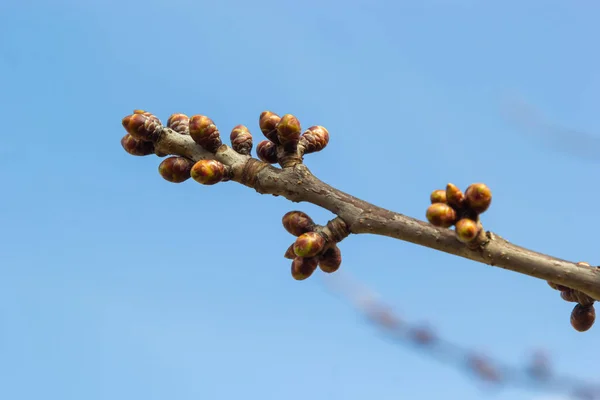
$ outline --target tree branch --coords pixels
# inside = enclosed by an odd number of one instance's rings
[[[487,239],[475,249],[457,240],[455,233],[449,229],[436,227],[428,223],[374,205],[343,192],[323,182],[313,175],[303,163],[289,168],[277,168],[246,155],[240,154],[227,145],[221,145],[214,154],[205,150],[189,136],[180,134],[165,126],[154,143],[156,153],[182,156],[195,161],[206,159],[214,159],[231,168],[233,173],[232,180],[254,189],[260,193],[284,197],[293,202],[308,202],[329,210],[343,219],[352,234],[372,234],[386,236],[420,245],[489,265],[502,268],[559,284],[582,292],[600,301],[600,269],[581,265],[530,250],[513,244],[491,232],[486,232]]]

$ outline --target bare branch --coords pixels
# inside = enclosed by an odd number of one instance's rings
[[[233,173],[232,180],[254,189],[259,193],[281,196],[293,202],[308,202],[326,209],[337,215],[345,221],[352,234],[372,234],[386,236],[409,242],[493,266],[502,268],[559,284],[582,292],[597,300],[600,299],[600,269],[592,268],[536,252],[513,244],[491,232],[486,232],[487,239],[477,248],[473,249],[457,240],[454,232],[449,229],[439,228],[425,222],[374,205],[343,192],[321,181],[311,173],[304,164],[297,164],[292,167],[283,169],[274,167],[247,155],[239,154],[227,145],[221,145],[214,155],[205,150],[188,136],[179,134],[168,128],[163,128],[158,138],[154,142],[155,150],[160,153],[185,157],[194,161],[205,159],[214,159],[231,168]]]

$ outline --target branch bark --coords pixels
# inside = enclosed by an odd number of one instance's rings
[[[326,209],[337,215],[345,221],[352,234],[372,234],[386,236],[434,249],[493,266],[502,268],[559,284],[582,292],[596,300],[600,300],[600,268],[585,266],[536,252],[513,244],[491,232],[486,232],[486,240],[474,249],[457,240],[454,232],[449,229],[439,228],[425,222],[374,205],[343,192],[323,182],[313,175],[303,163],[289,168],[277,168],[246,155],[239,154],[227,145],[223,145],[212,155],[193,141],[190,136],[180,134],[164,126],[154,143],[155,153],[181,156],[197,161],[204,159],[215,159],[230,167],[233,173],[232,180],[254,189],[259,193],[281,196],[293,202],[308,202]]]

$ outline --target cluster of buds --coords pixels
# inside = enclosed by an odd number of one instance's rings
[[[492,199],[492,195],[488,186],[482,183],[477,183],[470,185],[464,194],[455,184],[449,183],[445,190],[436,190],[431,193],[430,198],[431,204],[427,210],[426,215],[429,222],[437,227],[449,228],[454,225],[458,240],[464,243],[472,243],[484,232],[478,216],[489,208]]]
[[[263,161],[270,164],[280,163],[283,167],[292,166],[301,161],[304,155],[320,151],[326,147],[329,141],[329,134],[326,128],[322,126],[312,126],[303,132],[301,126],[300,121],[294,116],[290,114],[286,114],[282,117],[270,111],[265,111],[260,114],[259,123],[261,131],[268,140],[264,140],[257,145],[257,155]]]
[[[296,241],[285,252],[284,257],[292,260],[291,272],[294,279],[299,280],[304,280],[311,276],[318,266],[323,272],[332,273],[338,270],[342,262],[341,252],[336,243],[331,243],[321,231],[322,227],[315,224],[311,218],[306,214],[300,211],[292,211],[285,214],[282,219],[283,226],[288,232],[297,237]]]
[[[215,160],[202,160],[195,162],[185,157],[175,156],[164,159],[158,168],[160,175],[166,180],[173,183],[181,183],[191,178],[204,185],[211,185],[231,179],[231,169],[220,162]],[[133,114],[127,116],[121,121],[127,133],[121,140],[122,147],[130,154],[139,156],[153,154],[162,155],[156,153],[154,143],[165,128],[157,117],[150,113],[142,110],[134,110]],[[169,117],[166,127],[182,135],[188,135],[197,143],[213,155],[222,144],[219,131],[211,119],[201,115],[195,115],[191,117],[181,113],[175,113]],[[252,136],[246,127],[239,125],[233,129],[231,136],[232,146],[234,150],[242,154],[249,154],[252,147]]]
[[[166,180],[173,183],[181,183],[187,181],[190,177],[200,184],[207,185],[213,185],[217,183],[227,181],[231,179],[231,168],[223,164],[216,160],[206,159],[195,162],[184,157],[174,156],[165,159],[159,166],[159,174]]]
[[[121,140],[121,144],[125,151],[134,156],[144,156],[152,154],[156,154],[153,142],[160,134],[163,127],[161,122],[157,117],[150,113],[143,110],[134,110],[132,114],[127,116],[122,120],[122,124],[127,133]]]
[[[571,324],[574,329],[580,332],[584,332],[590,329],[593,325],[595,321],[595,311],[594,304],[595,300],[583,293],[565,286],[548,281],[548,285],[554,289],[559,291],[562,299],[568,302],[577,303],[571,312],[570,321]],[[578,262],[577,265],[592,268],[588,262]]]

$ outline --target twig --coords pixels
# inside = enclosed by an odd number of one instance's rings
[[[395,343],[408,346],[454,368],[463,370],[482,382],[499,387],[511,387],[567,394],[575,399],[586,400],[600,400],[600,385],[587,382],[575,377],[561,376],[555,374],[545,353],[540,351],[534,352],[530,364],[522,366],[512,366],[493,359],[473,350],[439,337],[434,330],[408,322],[395,313],[391,307],[380,300],[379,296],[344,272],[324,281],[327,288],[352,304],[357,312]]]
[[[214,154],[205,150],[189,136],[180,134],[169,128],[164,127],[153,141],[155,150],[162,155],[178,155],[194,161],[214,159],[231,168],[233,174],[231,180],[252,188],[261,193],[284,197],[293,202],[308,202],[328,210],[342,218],[352,234],[372,234],[386,236],[409,242],[490,265],[502,268],[552,282],[578,290],[597,300],[600,299],[600,270],[577,265],[575,262],[571,262],[533,251],[513,244],[491,232],[487,232],[488,241],[475,250],[457,240],[453,230],[436,227],[428,223],[374,205],[343,192],[321,181],[311,173],[304,164],[297,164],[290,168],[283,169],[274,167],[247,155],[239,154],[227,145],[221,145]]]

